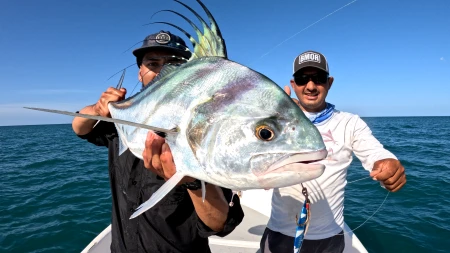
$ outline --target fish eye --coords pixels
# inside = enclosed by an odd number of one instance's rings
[[[264,141],[270,141],[274,138],[275,134],[273,130],[267,126],[260,126],[256,128],[256,133],[255,133],[257,138]]]

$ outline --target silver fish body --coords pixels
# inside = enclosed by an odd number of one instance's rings
[[[168,66],[161,72],[161,77],[138,94],[123,101],[109,104],[110,111],[113,118],[125,120],[165,129],[178,129],[178,134],[169,134],[166,138],[173,154],[177,172],[220,186],[237,190],[284,187],[310,180],[323,174],[324,166],[319,164],[307,164],[303,162],[323,159],[326,155],[325,147],[320,134],[315,127],[304,115],[300,109],[280,87],[263,75],[237,63],[220,57],[203,57],[189,62],[181,66]],[[121,153],[128,147],[133,154],[141,159],[148,130],[121,124],[115,124],[122,143]],[[258,131],[261,127],[272,130],[273,136],[270,140],[258,139]]]

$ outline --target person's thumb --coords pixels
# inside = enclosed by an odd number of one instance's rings
[[[291,91],[289,87],[290,86],[284,86],[284,91],[288,94],[286,95],[291,96]]]
[[[370,177],[371,177],[375,180],[377,180],[376,176],[380,173],[381,173],[382,169],[382,168],[378,166],[374,166],[374,167],[370,173]]]

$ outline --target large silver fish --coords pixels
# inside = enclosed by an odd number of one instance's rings
[[[242,65],[227,59],[225,45],[215,21],[203,3],[197,0],[207,14],[212,24],[209,28],[197,13],[183,3],[179,3],[191,10],[200,20],[204,29],[203,35],[192,22],[177,12],[170,11],[185,18],[194,28],[199,36],[199,43],[185,31],[174,25],[163,22],[179,29],[188,36],[194,46],[194,52],[188,62],[180,66],[170,65],[165,66],[157,77],[139,93],[122,101],[108,104],[112,118],[107,118],[36,108],[29,108],[115,122],[120,140],[120,154],[128,149],[141,160],[148,129],[164,133],[167,142],[171,148],[177,171],[149,200],[141,205],[131,217],[135,217],[152,207],[177,185],[185,175],[219,186],[235,190],[279,188],[301,183],[319,177],[324,171],[324,165],[310,163],[325,158],[327,154],[321,135],[313,124],[308,120],[300,109],[281,88],[265,76]]]

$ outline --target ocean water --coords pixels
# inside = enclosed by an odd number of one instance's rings
[[[92,145],[76,137],[72,131],[70,125],[41,125],[39,126],[20,126],[0,127],[0,252],[79,252],[99,233],[110,223],[111,202],[107,166],[107,148]],[[364,118],[377,138],[400,159],[407,172],[407,183],[400,192],[388,194],[377,182],[370,179],[356,158],[349,169],[348,185],[346,190],[345,219],[369,252],[450,252],[450,117],[388,117],[386,118]]]

